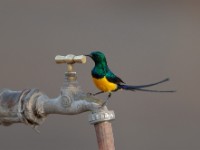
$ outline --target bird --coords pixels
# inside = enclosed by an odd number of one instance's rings
[[[112,72],[108,66],[105,54],[103,52],[99,51],[94,51],[89,54],[84,55],[87,56],[91,58],[94,62],[95,64],[92,70],[91,71],[92,78],[94,83],[96,86],[100,91],[92,95],[95,95],[93,96],[103,93],[108,93],[108,95],[107,99],[104,104],[105,106],[107,103],[109,98],[111,97],[113,91],[114,92],[115,92],[121,89],[123,90],[134,91],[156,92],[176,92],[173,90],[168,90],[164,91],[160,90],[155,90],[147,89],[145,88],[150,87],[164,82],[169,81],[169,78],[165,78],[165,79],[158,82],[153,83],[144,85],[135,85],[137,86],[132,85],[128,85],[119,77]]]

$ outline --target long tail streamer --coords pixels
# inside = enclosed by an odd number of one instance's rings
[[[143,88],[154,86],[165,82],[169,81],[169,78],[167,78],[158,82],[153,83],[145,85],[131,86],[133,85],[118,85],[119,87],[119,89],[121,89],[133,91],[137,91],[152,92],[176,92],[173,90],[155,90],[145,89]]]

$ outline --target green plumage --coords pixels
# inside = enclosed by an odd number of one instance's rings
[[[124,83],[121,79],[114,74],[109,68],[107,64],[107,61],[105,56],[102,52],[96,51],[94,53],[93,51],[90,55],[94,61],[95,63],[95,64],[94,68],[93,68],[91,73],[93,77],[98,79],[101,78],[106,77],[108,81],[109,81],[116,84]]]

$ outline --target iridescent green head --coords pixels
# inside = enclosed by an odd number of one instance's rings
[[[94,64],[105,63],[107,64],[105,55],[101,52],[99,51],[93,51],[95,52],[91,52],[89,55],[85,55],[88,56],[93,59],[93,61],[96,63]]]

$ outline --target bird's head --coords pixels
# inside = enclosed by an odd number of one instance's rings
[[[90,54],[84,56],[87,56],[91,58],[92,58],[95,63],[95,64],[100,63],[101,63],[105,62],[106,64],[106,58],[104,54],[102,52],[98,51],[93,51],[95,52],[91,52]]]

